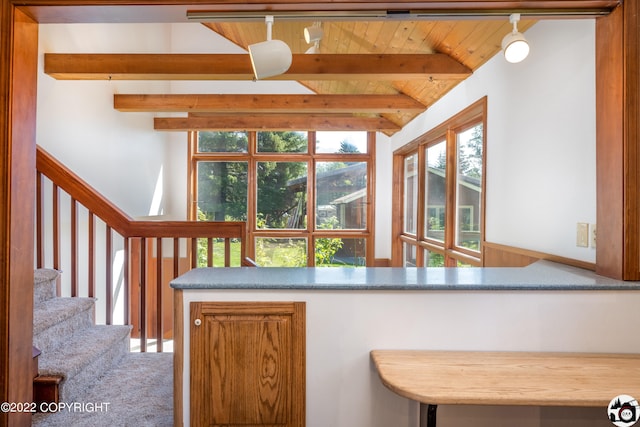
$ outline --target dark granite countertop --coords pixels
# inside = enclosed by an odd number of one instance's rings
[[[307,268],[266,268],[246,267],[224,268],[203,268],[193,269],[170,282],[173,289],[220,289],[343,290],[537,290],[640,290],[640,282],[621,281],[600,276],[591,271],[548,261],[539,261],[529,266],[520,268],[394,268],[378,267],[356,268],[333,268],[329,267]]]

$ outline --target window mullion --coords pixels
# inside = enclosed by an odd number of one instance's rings
[[[312,156],[307,162],[307,193],[306,210],[307,222],[305,232],[307,236],[308,264],[310,266],[315,266],[315,244],[316,216],[316,190],[315,186],[316,178],[316,162]],[[315,136],[313,139],[315,145]]]
[[[247,246],[247,254],[251,259],[255,260],[255,233],[257,225],[256,223],[257,207],[257,162],[254,156],[251,156],[248,161],[247,194],[247,227],[246,225],[248,245]],[[248,145],[252,146],[251,141]],[[250,135],[249,141],[252,139]],[[251,132],[255,135],[255,132]]]
[[[444,244],[446,253],[454,247],[456,227],[456,195],[457,167],[457,155],[456,132],[449,128],[446,133],[446,184],[445,235]],[[450,261],[450,257],[446,257],[445,266],[455,266],[455,261]]]
[[[417,204],[416,235],[418,241],[425,240],[426,236],[425,229],[425,219],[427,198],[426,177],[427,170],[426,153],[425,148],[417,150],[417,167],[418,171],[417,182]]]
[[[189,173],[187,186],[188,185],[187,193],[188,213],[187,211],[188,220],[197,220],[197,196],[198,192],[197,185],[197,173],[198,163],[195,157],[198,133],[194,131],[190,131],[188,134],[188,173]]]

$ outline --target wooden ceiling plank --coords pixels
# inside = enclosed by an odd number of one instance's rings
[[[413,53],[405,49],[407,41],[415,25],[415,23],[411,21],[402,21],[397,23],[399,24],[392,30],[393,32],[388,32],[389,39],[388,37],[387,46],[384,53]]]
[[[81,80],[253,80],[253,75],[249,55],[239,54],[58,54],[50,53],[45,55],[45,72],[58,80],[76,79]],[[444,78],[461,80],[471,75],[471,69],[443,54],[294,54],[292,65],[286,73],[271,78],[281,80],[339,80],[343,79],[392,80],[423,79],[428,78]]]
[[[405,44],[403,47],[403,52],[410,53],[424,53],[426,54],[435,53],[431,44],[428,39],[428,35],[434,27],[435,22],[413,22],[413,29],[408,36]]]
[[[377,45],[380,40],[380,34],[386,27],[384,22],[374,21],[368,23],[365,35],[362,40],[362,46],[366,48],[366,50],[375,53],[383,53],[386,46],[386,42],[383,42],[383,46]],[[386,40],[383,37],[382,41]]]
[[[131,94],[115,94],[114,99],[114,108],[123,112],[189,112],[286,113],[374,113],[423,112],[426,106],[406,95],[237,95],[183,94],[161,95]]]
[[[272,130],[312,130],[335,131],[354,131],[358,130],[396,132],[400,130],[400,126],[385,118],[379,117],[366,117],[319,115],[287,114],[264,114],[230,115],[201,116],[174,118],[155,117],[154,122],[154,129],[164,131],[214,130],[219,131],[230,131],[245,130],[249,131]]]

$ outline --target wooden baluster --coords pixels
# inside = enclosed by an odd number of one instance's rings
[[[207,237],[207,266],[212,268],[213,264],[213,240],[210,236],[208,239]]]
[[[224,262],[225,267],[230,267],[231,265],[231,238],[228,237],[224,239],[225,245],[225,251],[224,258],[225,256]]]
[[[60,271],[60,236],[59,213],[59,193],[60,195],[59,187],[55,184],[53,184],[52,205],[52,211],[53,219],[52,217],[53,249],[53,268]],[[58,295],[60,295],[60,289],[58,289]]]
[[[105,248],[106,256],[106,290],[105,288],[106,295],[105,299],[106,309],[105,311],[106,315],[106,324],[111,325],[113,321],[113,305],[112,301],[113,289],[113,273],[112,238],[112,230],[110,226],[106,224],[106,250]]]
[[[77,259],[78,255],[78,251],[77,214],[77,202],[72,196],[70,201],[71,205],[70,216],[71,214],[71,243],[70,241],[71,249],[71,257],[70,261],[71,265],[71,296],[74,297],[78,296],[78,264]]]
[[[128,307],[130,315],[130,323],[133,327],[132,333],[132,337],[139,338],[140,328],[140,308],[141,304],[140,295],[141,272],[140,268],[142,264],[141,257],[142,252],[141,247],[141,239],[138,237],[131,237],[130,242],[129,271],[130,286],[129,289],[129,302]]]
[[[179,238],[175,237],[174,236],[173,243],[173,278],[176,278],[179,274]]]
[[[196,238],[191,238],[191,268],[197,268],[198,266],[198,239]]]
[[[140,240],[140,284],[139,307],[140,341],[140,352],[146,352],[146,287],[146,273],[147,263],[146,259],[147,257],[146,246],[147,248],[146,238],[142,237]]]
[[[43,176],[41,172],[37,172],[36,175],[36,262],[37,268],[44,268],[44,246],[43,242],[44,238],[43,233],[43,191],[42,193]]]
[[[123,239],[124,254],[123,265],[123,299],[124,321],[126,325],[131,325],[130,303],[129,299],[130,293],[130,289],[129,280],[130,276],[129,267],[129,259],[130,253],[129,242],[129,238],[125,236]]]
[[[88,297],[93,298],[95,297],[95,290],[96,286],[95,281],[95,217],[93,213],[89,211],[88,216],[88,254],[87,258],[88,266],[87,264],[88,282]]]
[[[156,251],[157,255],[156,260],[156,332],[157,352],[163,352],[163,306],[162,293],[163,289],[162,272],[162,238],[156,238]]]
[[[180,238],[174,236],[173,241],[173,271],[172,278],[177,278],[180,274]],[[169,338],[173,338],[173,331],[171,337]],[[175,325],[173,329],[175,331]]]
[[[248,256],[246,246],[246,240],[247,236],[245,227],[244,226],[241,228],[240,237],[240,254],[241,266],[244,261],[247,257]],[[255,258],[255,254],[252,254],[253,258]],[[252,258],[252,262],[254,262],[253,260]]]

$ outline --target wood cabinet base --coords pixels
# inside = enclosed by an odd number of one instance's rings
[[[190,302],[190,425],[194,427],[203,425],[212,426],[266,426],[303,427],[305,423],[305,302]]]

